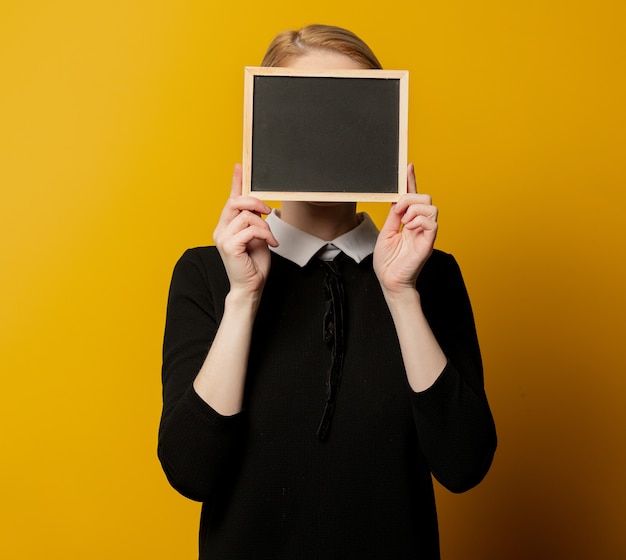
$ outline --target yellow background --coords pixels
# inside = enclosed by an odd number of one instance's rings
[[[626,554],[626,405],[626,295],[624,209],[626,205],[625,14],[623,1],[548,0],[521,2],[448,0],[389,5],[322,0],[301,4],[293,2],[4,0],[0,5],[0,330],[2,374],[0,416],[0,557],[10,559],[195,558],[199,507],[170,490],[154,455],[160,408],[160,349],[167,292],[172,266],[186,247],[207,244],[230,184],[232,167],[241,157],[243,65],[258,65],[268,41],[281,30],[319,21],[349,27],[371,44],[386,68],[411,71],[409,154],[416,165],[420,191],[431,193],[442,214],[438,247],[457,255],[472,297],[486,368],[486,382],[501,441],[491,473],[480,487],[457,497],[437,488],[444,560],[625,558]],[[387,206],[369,205],[379,225]]]

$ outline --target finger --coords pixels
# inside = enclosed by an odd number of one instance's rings
[[[260,216],[264,214],[269,214],[272,210],[269,206],[256,197],[244,196],[232,196],[228,199],[223,209],[216,229],[220,230],[228,226],[228,224],[240,214],[245,211],[248,211]]]
[[[272,246],[277,247],[278,243],[265,220],[253,212],[247,211],[243,211],[228,224],[221,233],[223,239],[233,238],[241,232],[250,229],[256,233],[261,232],[260,238],[264,239]]]
[[[403,195],[397,202],[394,207],[394,211],[399,214],[404,214],[410,206],[415,205],[419,205],[432,206],[432,199],[429,195],[425,194],[416,194],[414,193],[412,194]]]
[[[245,228],[251,226],[263,227],[269,229],[269,227],[263,218],[253,211],[243,210],[236,216],[225,226],[224,231],[226,235],[232,235]]]
[[[220,244],[227,253],[237,253],[240,251],[245,251],[247,246],[252,242],[256,240],[260,240],[271,246],[276,247],[278,243],[269,229],[254,225],[245,228],[239,231],[225,242]]]
[[[418,215],[413,218],[407,222],[403,224],[404,230],[413,230],[432,231],[436,231],[438,227],[436,220],[431,217],[422,215]]]
[[[402,216],[402,223],[406,225],[409,222],[417,216],[423,216],[427,217],[436,221],[438,216],[438,208],[434,206],[430,205],[422,204],[412,204],[407,208],[405,212]]]
[[[228,199],[225,207],[228,211],[228,213],[238,213],[246,211],[252,212],[258,215],[269,214],[272,209],[266,204],[258,198],[250,196],[236,196]]]

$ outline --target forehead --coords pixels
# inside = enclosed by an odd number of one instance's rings
[[[329,51],[312,51],[299,56],[290,58],[285,62],[284,66],[291,68],[328,70],[333,69],[363,69],[362,65],[346,55]]]

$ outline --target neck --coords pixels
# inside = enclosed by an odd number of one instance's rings
[[[281,220],[299,229],[326,241],[330,241],[342,235],[355,228],[358,224],[356,209],[356,203],[317,203],[294,201],[283,201],[280,213]]]

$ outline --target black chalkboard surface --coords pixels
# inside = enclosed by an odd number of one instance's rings
[[[395,201],[406,189],[407,115],[408,71],[352,70],[323,71],[281,68],[247,67],[245,80],[243,178],[244,193],[271,200],[380,201]]]

